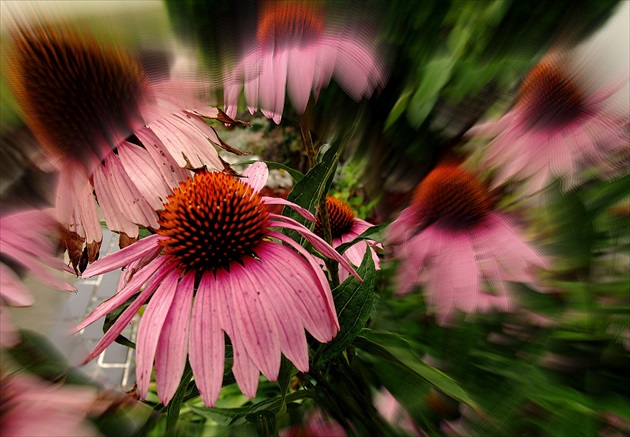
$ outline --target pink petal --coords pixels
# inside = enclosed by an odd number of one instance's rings
[[[293,296],[296,304],[302,307],[300,314],[307,330],[320,342],[329,342],[339,330],[338,322],[332,296],[328,282],[322,270],[312,256],[305,249],[288,237],[274,231],[270,231],[269,236],[284,241],[296,249],[304,258],[298,256],[290,249],[280,244],[269,242],[257,249],[262,263],[266,265],[269,270],[276,270],[279,284],[286,284],[287,296]]]
[[[234,262],[230,267],[229,277],[232,293],[233,307],[234,311],[233,315],[250,358],[269,380],[276,381],[280,365],[281,353],[276,324],[265,301],[261,299],[261,295],[264,291],[264,287],[269,285],[261,283],[257,278],[251,278],[247,268],[253,262],[259,261],[247,257],[244,261],[244,267]]]
[[[243,173],[244,179],[242,179],[245,183],[249,185],[256,193],[260,192],[265,185],[267,181],[269,173],[267,166],[264,162],[258,161],[249,166]]]
[[[344,268],[357,279],[362,282],[362,280],[351,265],[337,252],[321,238],[296,221],[287,217],[271,214],[269,215],[286,223],[274,221],[274,222],[269,221],[269,226],[292,229],[298,232],[312,244],[314,248],[329,258],[337,261]]]
[[[162,268],[168,259],[167,255],[159,258],[147,266],[135,275],[123,289],[113,296],[99,305],[96,309],[79,324],[75,330],[77,332],[104,316],[133,296],[140,288],[154,273],[163,277],[170,269],[168,268]]]
[[[111,271],[128,265],[133,261],[138,259],[159,247],[157,241],[160,237],[158,233],[144,238],[123,249],[98,260],[89,266],[84,272],[82,278],[88,278],[103,273]]]
[[[207,406],[213,407],[219,395],[223,381],[225,347],[224,336],[221,326],[221,300],[218,294],[216,281],[212,273],[207,273],[202,276],[195,298],[192,315],[189,349],[190,362],[198,389],[202,399]]]
[[[7,348],[11,348],[19,343],[20,337],[18,332],[12,322],[10,314],[4,306],[0,305],[0,347]]]
[[[110,328],[104,336],[98,343],[91,353],[85,358],[84,363],[87,363],[99,355],[116,339],[134,317],[139,309],[153,293],[159,284],[170,271],[166,268],[158,271],[153,277],[134,301],[119,317]],[[96,309],[91,316],[99,309]],[[82,323],[85,325],[85,321]]]
[[[246,267],[250,272],[252,277],[256,278],[262,284],[274,284],[274,287],[265,287],[260,289],[260,296],[265,307],[269,309],[271,314],[278,329],[281,350],[289,360],[295,364],[298,369],[303,372],[307,372],[309,368],[308,354],[308,350],[306,338],[299,314],[290,298],[286,296],[291,296],[291,292],[288,293],[281,284],[285,281],[278,282],[273,272],[266,268],[262,262],[255,261],[247,263]]]
[[[302,114],[305,110],[309,100],[315,76],[316,60],[316,51],[312,46],[308,45],[302,46],[298,45],[288,49],[287,78],[287,86],[291,100],[295,109],[298,114]]]
[[[265,204],[272,205],[283,205],[288,206],[292,208],[302,216],[307,219],[314,222],[317,221],[315,217],[311,212],[304,208],[296,204],[285,199],[275,197],[271,197],[263,196],[263,200]],[[274,216],[279,217],[279,216],[274,214]]]
[[[260,78],[260,84],[259,93],[261,110],[266,117],[273,119],[276,124],[280,124],[282,113],[284,108],[285,92],[287,76],[288,52],[281,49],[274,52],[264,54],[261,59],[262,63]]]
[[[145,147],[147,151],[151,156],[166,184],[171,188],[178,187],[180,182],[186,181],[191,172],[180,167],[175,159],[170,154],[168,150],[157,136],[148,128],[144,128],[134,132]]]
[[[158,395],[163,404],[167,404],[172,398],[178,387],[185,367],[188,347],[195,277],[196,272],[188,272],[179,283],[171,308],[164,323],[160,337],[155,359],[156,376]]]
[[[216,273],[216,283],[217,287],[214,291],[220,296],[221,302],[221,324],[222,328],[231,339],[233,350],[233,365],[232,370],[238,385],[244,395],[250,398],[255,397],[260,375],[259,370],[248,355],[242,338],[244,334],[240,332],[234,316],[235,311],[232,295],[232,288],[230,282],[229,273],[220,268]]]
[[[23,284],[20,278],[9,268],[2,264],[0,264],[0,302],[2,301],[6,302],[9,306],[23,307],[32,305],[34,303],[34,299],[27,288]]]
[[[161,332],[172,302],[176,294],[179,275],[178,270],[173,270],[167,275],[162,283],[158,287],[146,308],[138,329],[136,348],[136,372],[138,387],[141,398],[145,398],[148,391],[153,363]]]
[[[144,149],[128,142],[124,142],[118,146],[118,154],[127,174],[142,196],[154,210],[161,210],[167,197],[171,192],[170,188],[164,181],[149,153]]]

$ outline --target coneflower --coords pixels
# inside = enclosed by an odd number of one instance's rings
[[[397,294],[411,293],[416,285],[422,284],[428,306],[436,315],[439,323],[445,324],[451,321],[457,309],[467,313],[489,310],[493,307],[505,311],[510,309],[513,304],[506,282],[511,281],[535,284],[534,268],[547,266],[544,258],[527,244],[506,217],[495,209],[489,192],[474,175],[455,164],[441,164],[429,173],[416,188],[412,202],[388,228],[387,236],[400,263],[397,279]]]
[[[249,167],[242,178],[219,172],[199,172],[174,190],[161,211],[157,233],[141,240],[122,250],[96,262],[85,271],[85,276],[91,276],[131,265],[135,272],[122,282],[117,293],[88,316],[76,330],[81,329],[114,310],[142,289],[132,304],[124,311],[87,358],[92,359],[100,354],[121,332],[144,303],[150,299],[140,323],[136,351],[138,388],[142,397],[146,396],[154,360],[158,395],[164,404],[170,401],[180,381],[188,355],[197,386],[206,405],[213,406],[221,390],[224,368],[224,333],[230,338],[234,355],[233,373],[242,392],[250,398],[255,397],[260,371],[270,380],[277,379],[282,352],[302,372],[308,371],[309,363],[305,329],[320,342],[329,342],[339,330],[330,287],[316,258],[296,242],[272,228],[287,228],[299,232],[321,253],[337,261],[352,274],[357,275],[350,265],[319,237],[294,220],[268,212],[265,205],[280,203],[294,208],[311,221],[316,219],[305,210],[283,199],[263,197],[258,194],[267,179],[268,169],[262,162]]]

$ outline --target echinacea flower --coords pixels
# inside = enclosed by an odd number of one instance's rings
[[[570,58],[557,54],[548,54],[527,75],[521,85],[513,108],[499,120],[475,127],[470,131],[470,135],[496,136],[488,146],[486,165],[497,169],[494,183],[499,184],[511,179],[526,180],[525,189],[528,194],[538,191],[547,186],[552,178],[561,178],[566,188],[575,185],[587,164],[599,165],[611,159],[611,153],[628,142],[627,135],[624,130],[627,119],[606,103],[619,87],[603,87],[595,91],[589,90],[582,76],[573,72]]]
[[[195,80],[175,80],[164,76],[149,74],[138,60],[120,46],[100,44],[92,37],[61,24],[36,22],[18,25],[12,32],[14,41],[9,57],[10,82],[27,124],[47,153],[48,158],[61,174],[56,194],[58,217],[70,233],[65,240],[75,269],[86,241],[90,263],[96,259],[102,235],[95,202],[97,198],[109,229],[136,239],[139,225],[149,228],[158,228],[156,209],[160,208],[172,188],[185,180],[190,173],[183,168],[224,167],[213,145],[223,146],[217,134],[203,119],[201,113],[210,118],[219,116],[218,109],[201,106],[194,96]]]
[[[53,384],[28,375],[20,374],[0,377],[0,428],[2,436],[23,437],[46,436],[77,437],[100,436],[98,430],[85,419],[89,414],[102,412],[103,406],[99,405],[98,394],[95,388],[84,386],[76,386]]]
[[[455,164],[446,163],[436,167],[423,179],[414,192],[412,202],[388,228],[388,238],[401,262],[397,280],[397,293],[402,294],[411,292],[416,284],[422,284],[428,305],[435,312],[439,323],[445,324],[451,321],[456,309],[468,313],[488,310],[494,307],[504,311],[510,310],[513,305],[506,281],[522,282],[535,285],[533,268],[546,266],[544,258],[523,241],[522,237],[506,217],[495,209],[489,192],[472,174]]]
[[[12,347],[19,341],[19,337],[10,321],[9,314],[3,309],[4,305],[17,307],[30,306],[34,300],[20,278],[20,274],[29,274],[43,284],[60,290],[75,291],[75,288],[55,275],[48,267],[61,271],[73,272],[61,260],[55,257],[55,246],[48,236],[58,231],[58,224],[54,219],[51,211],[25,210],[0,217],[0,346],[7,347]]]
[[[356,217],[350,206],[341,200],[329,195],[326,203],[332,235],[332,245],[335,249],[342,244],[351,242],[373,225],[364,220]],[[380,270],[380,261],[374,248],[383,249],[382,244],[372,240],[368,239],[359,242],[349,247],[344,251],[343,256],[350,264],[356,267],[360,266],[366,251],[370,251],[376,270]],[[323,230],[321,220],[321,215],[318,213],[314,232],[318,235],[323,238]],[[340,281],[345,280],[349,275],[348,271],[342,270],[338,273]]]
[[[317,98],[321,89],[327,86],[333,76],[348,95],[357,101],[372,94],[374,89],[385,84],[385,75],[381,60],[375,50],[359,37],[332,27],[327,24],[324,10],[321,3],[298,0],[263,2],[259,15],[255,42],[226,78],[224,91],[226,112],[231,118],[236,115],[238,99],[243,83],[247,106],[252,115],[259,107],[266,117],[280,123],[284,106],[286,89],[296,111],[300,114],[304,112],[311,94]]]
[[[211,407],[216,402],[222,383],[224,364],[224,332],[230,338],[234,355],[233,373],[242,392],[249,397],[255,397],[260,371],[270,380],[277,379],[282,352],[301,371],[308,372],[309,364],[305,328],[320,342],[329,342],[339,330],[330,287],[315,257],[290,238],[270,228],[285,228],[299,232],[321,253],[340,262],[343,267],[356,274],[350,265],[320,238],[292,219],[267,212],[266,204],[290,205],[308,219],[315,220],[309,212],[283,199],[263,197],[258,194],[267,179],[268,169],[262,162],[249,167],[242,178],[219,172],[199,172],[175,189],[160,213],[160,225],[156,234],[145,238],[95,263],[84,272],[87,277],[131,265],[136,272],[121,284],[117,294],[102,304],[79,325],[78,331],[121,305],[146,285],[135,300],[119,317],[85,361],[99,355],[121,332],[144,303],[150,299],[139,325],[136,351],[138,388],[142,397],[146,396],[154,359],[158,394],[164,404],[168,403],[177,389],[188,355],[197,386],[204,402]]]

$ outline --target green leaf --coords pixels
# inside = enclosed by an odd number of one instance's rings
[[[232,420],[238,415],[242,413],[246,408],[204,408],[192,406],[188,406],[194,413],[198,414],[203,417],[210,419],[217,423],[221,425],[229,425]]]
[[[182,402],[188,389],[189,382],[191,381],[193,374],[189,363],[187,362],[182,378],[175,394],[167,406],[167,412],[166,435],[173,435],[179,418]]]
[[[292,375],[296,373],[297,369],[295,367],[286,357],[282,356],[280,369],[277,381],[280,387],[281,394],[283,402],[281,407],[278,413],[280,415],[286,413],[286,397],[288,389],[291,379]]]
[[[375,358],[376,367],[381,362],[393,364],[400,373],[400,378],[413,380],[419,378],[427,382],[445,394],[466,404],[474,409],[478,409],[477,405],[463,388],[454,380],[439,370],[425,364],[413,351],[409,343],[401,337],[393,333],[364,330],[363,334],[355,339],[354,345]]]
[[[350,242],[345,243],[340,245],[335,248],[340,254],[342,254],[350,247],[356,244],[361,241],[368,239],[368,237],[380,232],[386,228],[388,224],[384,223],[382,224],[373,226],[369,228]]]
[[[333,141],[329,148],[323,155],[320,162],[313,167],[294,187],[290,193],[287,199],[292,202],[298,204],[316,215],[317,213],[319,202],[323,195],[328,192],[342,151],[341,141]],[[310,227],[312,223],[305,219],[291,208],[285,206],[286,215]]]
[[[66,359],[56,347],[44,336],[33,331],[25,330],[20,330],[21,342],[16,346],[6,351],[23,369],[49,381],[56,381],[66,376],[68,369],[68,363]]]
[[[255,414],[265,410],[270,412],[275,415],[279,412],[284,402],[289,403],[304,399],[310,399],[314,397],[314,390],[300,390],[286,396],[284,399],[280,396],[260,402],[236,414],[230,423],[230,425],[240,425],[248,423],[247,415]]]
[[[409,102],[413,92],[413,87],[409,87],[403,91],[398,99],[392,108],[385,122],[384,126],[384,130],[386,130],[392,126],[404,112]]]
[[[454,64],[453,58],[448,55],[431,60],[424,68],[420,84],[413,96],[407,108],[407,117],[409,122],[413,127],[418,128],[426,119],[433,109],[438,99],[441,90],[449,80],[451,76],[451,70]]]
[[[121,315],[135,300],[137,296],[134,295],[121,305],[105,316],[103,328],[103,333],[106,333]],[[136,347],[135,343],[131,341],[122,335],[118,335],[114,341],[124,346],[134,349]]]
[[[362,263],[357,272],[359,276],[364,279],[362,283],[351,275],[345,281],[333,290],[333,296],[340,326],[340,331],[331,342],[321,345],[313,359],[322,363],[327,361],[344,351],[361,332],[370,317],[373,301],[373,293],[376,277],[376,272],[370,250],[366,250]]]

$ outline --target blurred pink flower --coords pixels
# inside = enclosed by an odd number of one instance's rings
[[[13,90],[28,125],[44,148],[51,163],[60,173],[57,195],[57,216],[71,233],[66,241],[75,269],[84,243],[88,244],[90,263],[96,259],[102,235],[95,202],[97,198],[109,230],[124,233],[132,238],[138,237],[138,225],[150,228],[158,227],[156,212],[172,190],[191,173],[183,168],[199,168],[207,165],[213,168],[223,168],[223,163],[214,147],[224,145],[203,117],[220,118],[219,110],[201,104],[195,94],[202,87],[199,79],[170,79],[167,72],[159,75],[146,71],[139,61],[120,46],[100,44],[93,38],[66,25],[34,22],[16,27],[13,31],[14,43],[9,55],[9,75]]]
[[[355,216],[351,208],[344,202],[332,196],[327,196],[327,207],[331,229],[332,239],[332,245],[335,249],[342,244],[351,242],[373,225]],[[374,248],[383,249],[382,244],[368,239],[357,243],[346,249],[342,256],[354,267],[360,266],[366,251],[370,250],[371,254],[376,270],[380,270],[380,261],[374,249]],[[318,235],[323,238],[323,232],[320,213],[318,213],[314,232]],[[349,275],[345,269],[339,272],[339,278],[342,283]]]
[[[46,286],[68,291],[75,291],[74,287],[53,274],[47,267],[72,272],[70,268],[55,256],[56,247],[48,237],[58,231],[58,223],[54,220],[52,211],[27,210],[0,217],[0,288],[0,346],[7,347],[12,347],[19,341],[19,337],[10,320],[10,316],[4,308],[5,305],[17,307],[29,306],[33,304],[34,300],[18,274],[29,274]]]
[[[524,282],[534,284],[533,267],[546,267],[544,258],[524,242],[522,237],[504,216],[493,209],[494,205],[487,190],[471,174],[454,164],[442,164],[429,173],[416,189],[412,202],[388,228],[387,237],[401,263],[397,279],[397,294],[403,294],[411,292],[416,284],[423,284],[428,306],[434,310],[440,324],[449,323],[458,308],[467,313],[478,311],[487,311],[494,307],[504,311],[510,310],[513,304],[505,281]],[[492,292],[483,288],[482,279],[492,285]]]
[[[86,419],[87,415],[93,412],[98,414],[102,409],[97,398],[96,389],[85,386],[54,385],[31,376],[17,374],[10,376],[3,376],[0,380],[0,427],[3,436],[22,437],[48,436],[71,437],[79,437],[98,436],[101,434]]]
[[[382,62],[375,50],[359,37],[327,25],[322,3],[298,0],[264,2],[259,15],[256,39],[252,47],[226,77],[224,91],[226,112],[231,118],[236,115],[239,95],[244,82],[246,104],[252,115],[259,107],[266,117],[280,123],[284,107],[286,87],[295,110],[300,114],[304,112],[311,94],[317,98],[321,89],[327,86],[333,75],[345,92],[355,100],[370,96],[376,87],[385,86],[385,74]]]
[[[420,428],[416,426],[412,418],[411,417],[389,391],[383,388],[375,395],[373,402],[375,407],[385,420],[393,426],[401,429],[410,435],[417,436],[424,435],[418,431]]]
[[[280,431],[279,435],[282,437],[345,437],[347,434],[342,426],[334,420],[327,417],[319,410],[313,410],[306,413],[302,424],[295,425],[287,429]]]
[[[311,221],[315,219],[308,211],[283,199],[262,197],[258,193],[267,181],[268,169],[263,163],[255,163],[247,169],[243,179],[219,172],[200,172],[174,190],[160,214],[160,226],[157,233],[95,263],[84,272],[87,277],[131,265],[137,270],[121,284],[117,294],[102,304],[79,325],[78,331],[120,306],[147,284],[135,300],[121,315],[85,361],[95,358],[119,335],[143,304],[151,297],[139,326],[136,354],[138,387],[142,397],[146,396],[154,358],[158,395],[164,404],[168,403],[177,389],[189,353],[191,366],[203,401],[210,406],[215,404],[221,388],[224,369],[224,332],[230,337],[234,353],[233,373],[242,392],[250,398],[255,397],[260,371],[270,380],[276,380],[279,371],[281,352],[302,372],[307,372],[309,367],[305,328],[320,342],[329,342],[339,330],[330,287],[315,257],[290,238],[269,228],[284,228],[297,231],[321,253],[340,262],[343,267],[356,274],[350,265],[319,237],[293,219],[267,212],[266,204],[289,205]]]
[[[552,178],[562,178],[565,187],[570,187],[579,182],[580,172],[585,169],[586,164],[599,165],[614,160],[612,153],[628,143],[627,133],[623,131],[629,117],[605,105],[607,101],[621,86],[609,86],[591,92],[583,82],[582,78],[575,72],[568,57],[553,52],[543,58],[528,74],[521,85],[513,108],[499,120],[480,125],[470,130],[470,135],[495,136],[494,140],[488,145],[486,165],[497,168],[495,184],[501,184],[512,178],[519,180],[526,179],[525,188],[528,194],[539,191],[548,185]]]

